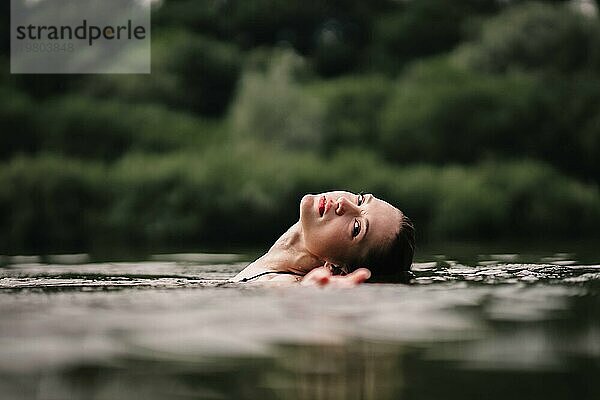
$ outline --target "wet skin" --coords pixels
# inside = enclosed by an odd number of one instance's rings
[[[342,191],[333,191],[315,195],[307,195],[303,197],[300,207],[300,220],[304,236],[304,243],[308,251],[320,258],[335,264],[343,265],[353,260],[361,259],[371,250],[385,245],[395,236],[400,226],[402,215],[400,211],[388,203],[370,194],[365,195]]]

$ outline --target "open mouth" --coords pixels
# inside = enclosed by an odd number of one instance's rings
[[[320,217],[322,217],[325,211],[325,206],[326,200],[325,196],[323,196],[319,199],[318,210]]]

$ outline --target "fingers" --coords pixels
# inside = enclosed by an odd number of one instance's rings
[[[335,276],[330,279],[328,286],[343,288],[347,288],[354,287],[365,282],[369,278],[371,274],[369,270],[365,268],[360,268],[347,275],[343,276]]]
[[[306,275],[304,277],[301,282],[301,285],[306,286],[323,286],[327,285],[332,277],[332,273],[328,267],[320,267],[312,270]]]
[[[300,285],[307,286],[324,286],[346,288],[355,286],[365,282],[371,276],[371,272],[365,268],[360,268],[345,276],[333,276],[330,269],[326,267],[321,267],[311,270],[302,280]]]
[[[345,276],[344,278],[348,279],[352,282],[356,284],[359,284],[364,282],[370,278],[371,274],[370,270],[366,268],[360,268]]]

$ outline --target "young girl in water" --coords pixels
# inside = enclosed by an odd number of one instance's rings
[[[414,251],[414,228],[409,218],[392,205],[370,194],[355,194],[343,191],[334,191],[316,195],[307,195],[302,198],[300,205],[300,219],[286,231],[264,255],[249,265],[233,278],[235,282],[274,281],[299,281],[303,284],[312,285],[352,286],[363,282],[368,279],[380,282],[399,282],[406,281],[409,275]]]

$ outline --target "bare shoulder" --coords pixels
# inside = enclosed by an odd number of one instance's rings
[[[241,283],[274,282],[299,282],[304,276],[292,272],[267,269],[253,267],[255,268],[246,268],[235,276],[232,281]]]

